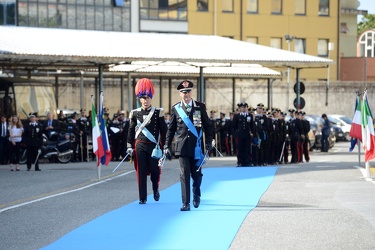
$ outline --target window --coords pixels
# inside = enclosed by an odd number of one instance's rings
[[[258,0],[247,0],[247,12],[250,13],[258,13]]]
[[[364,32],[359,39],[360,57],[375,57],[375,33],[373,30],[369,30],[369,31]]]
[[[295,0],[295,14],[298,15],[306,15],[306,0]]]
[[[271,0],[271,13],[274,14],[281,14],[282,12],[282,0]]]
[[[208,0],[197,0],[197,10],[200,11],[208,11]]]
[[[5,1],[0,1],[0,25],[16,25],[16,1],[14,0],[9,0]]]
[[[253,43],[253,44],[257,44],[258,42],[258,38],[256,37],[247,37],[246,40],[246,42]]]
[[[317,13],[321,16],[328,16],[329,14],[329,0],[319,0],[319,13]]]
[[[328,39],[319,39],[318,42],[318,56],[326,56],[324,57],[328,56],[328,43],[329,43]]]
[[[346,33],[350,31],[347,25],[347,23],[341,23],[340,26],[340,33]]]
[[[306,48],[305,39],[296,38],[294,41],[294,48],[295,52],[296,52],[304,54],[306,53],[305,48]]]
[[[271,38],[270,45],[270,47],[281,49],[282,43],[282,38]]]
[[[233,12],[233,0],[222,0],[222,11],[225,12]]]
[[[166,20],[180,20],[187,21],[187,0],[140,0],[140,15],[141,19]],[[204,0],[199,2],[205,2]]]
[[[130,0],[123,0],[123,7],[113,7],[113,0],[108,1],[106,0],[42,0],[36,1],[22,0],[18,0],[18,22],[20,26],[25,26],[66,28],[71,29],[99,30],[114,31],[130,31]]]

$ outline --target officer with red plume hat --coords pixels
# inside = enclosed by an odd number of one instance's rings
[[[129,117],[130,123],[127,140],[127,153],[134,156],[134,162],[136,171],[139,190],[139,204],[146,204],[147,200],[147,176],[150,175],[155,201],[159,201],[160,197],[159,189],[159,185],[161,170],[158,165],[158,161],[162,156],[162,148],[165,142],[165,137],[167,130],[167,126],[164,120],[164,112],[162,108],[156,108],[151,105],[152,98],[154,94],[154,87],[150,79],[146,78],[138,79],[135,89],[135,94],[141,103],[141,107],[131,111]]]

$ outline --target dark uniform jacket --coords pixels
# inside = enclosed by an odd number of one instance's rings
[[[142,124],[151,110],[151,106],[147,110],[140,108],[131,111],[129,116],[130,122],[127,139],[128,147],[134,148],[135,140],[137,140],[146,143],[152,143],[141,131],[136,139],[135,136],[138,129],[137,120],[139,120]],[[159,131],[160,133],[160,141],[162,147],[165,142],[165,136],[168,128],[164,120],[164,113],[163,109],[159,108],[155,108],[155,110],[149,122],[145,127],[152,134],[157,142],[159,137]]]
[[[195,149],[197,138],[190,130],[185,124],[182,120],[176,109],[177,105],[180,105],[182,109],[188,116],[191,121],[194,125],[199,136],[201,130],[204,129],[205,135],[205,140],[206,144],[212,143],[213,135],[213,127],[207,114],[206,107],[204,103],[198,102],[193,100],[193,104],[190,112],[187,112],[185,106],[181,101],[172,106],[170,123],[169,128],[167,134],[166,144],[169,148],[175,135],[176,142],[175,155],[180,156],[194,157]],[[203,146],[204,148],[203,142],[200,143],[203,150]],[[202,140],[204,135],[202,133]]]
[[[31,123],[30,123],[25,126],[23,135],[25,139],[25,142],[26,146],[32,146],[41,147],[43,142],[43,127],[40,123],[36,123],[35,126]]]
[[[310,130],[310,122],[307,120],[301,120],[303,128],[304,133],[306,136],[306,138]]]
[[[302,124],[300,119],[295,118],[291,118],[290,121],[289,130],[289,134],[292,140],[299,140],[302,133],[303,134],[304,134]]]
[[[80,117],[77,121],[76,123],[78,124],[79,131],[82,131],[84,135],[90,135],[91,133],[91,120],[87,117],[83,117],[85,118]]]
[[[255,126],[255,130],[256,134],[259,138],[261,141],[267,140],[267,134],[269,130],[268,119],[264,114],[256,114],[254,120]]]
[[[254,120],[252,115],[246,113],[245,115],[241,115],[241,113],[237,114],[235,114],[233,120],[232,125],[238,134],[239,137],[245,136],[243,137],[249,137],[254,134],[255,130]]]

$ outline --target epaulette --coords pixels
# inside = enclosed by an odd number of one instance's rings
[[[164,117],[164,108],[157,108],[155,109],[159,110],[159,117]]]
[[[131,110],[129,115],[129,119],[132,119],[134,111],[140,111],[141,109],[142,108],[139,108]]]
[[[175,106],[180,103],[180,102],[181,101],[177,102],[171,106]]]

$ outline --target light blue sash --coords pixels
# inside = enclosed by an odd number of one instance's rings
[[[199,166],[201,161],[204,159],[204,154],[202,153],[201,142],[202,132],[202,128],[200,131],[199,136],[196,128],[193,124],[187,115],[181,107],[180,104],[177,104],[175,108],[179,115],[182,119],[185,124],[193,134],[197,137],[197,141],[195,149],[194,159],[199,161],[196,164],[196,166]]]
[[[155,138],[151,132],[145,127],[144,126],[141,132],[148,138],[148,139],[154,143],[157,143]],[[137,125],[140,126],[142,124],[138,119],[137,121]]]

